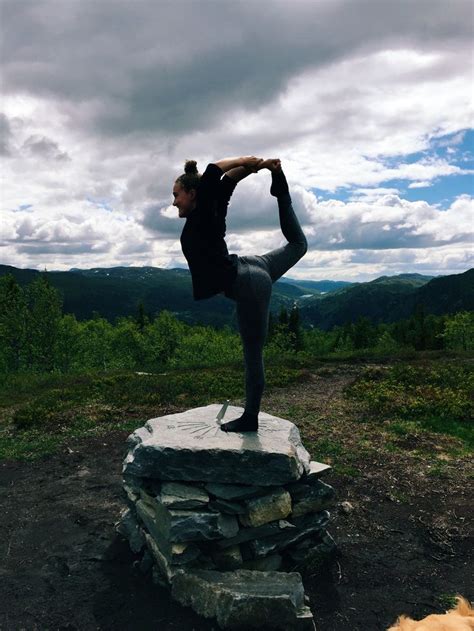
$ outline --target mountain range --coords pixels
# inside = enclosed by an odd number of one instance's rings
[[[271,304],[272,312],[278,312],[282,305],[289,309],[294,303],[298,305],[303,323],[325,329],[357,320],[362,315],[376,322],[391,322],[411,316],[417,305],[423,304],[426,313],[441,314],[474,309],[474,268],[460,274],[435,277],[418,274],[402,274],[394,276],[383,276],[369,282],[351,283],[343,281],[282,279],[275,284]],[[28,284],[41,273],[46,273],[49,282],[60,291],[63,297],[63,312],[75,314],[79,320],[91,318],[95,312],[112,321],[119,316],[136,315],[139,303],[143,303],[145,312],[152,315],[165,308],[184,321],[219,326],[228,325],[235,326],[235,304],[222,296],[202,301],[193,301],[190,275],[187,269],[165,269],[150,267],[124,267],[79,269],[75,268],[65,272],[54,271],[40,272],[36,270],[0,265],[0,276],[11,273],[21,285]]]

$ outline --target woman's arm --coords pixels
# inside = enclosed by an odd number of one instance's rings
[[[241,167],[236,167],[230,170],[226,174],[226,176],[232,179],[236,183],[240,181],[245,178],[252,173],[256,172],[248,168],[243,166],[239,166]]]
[[[213,163],[217,166],[225,173],[237,168],[242,167],[248,168],[250,172],[256,172],[258,165],[263,160],[254,156],[243,156],[245,157],[228,158],[220,160]]]

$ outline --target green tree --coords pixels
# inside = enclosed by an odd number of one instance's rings
[[[303,331],[304,343],[304,349],[310,354],[314,356],[323,356],[333,351],[336,343],[336,338],[337,334],[333,331],[327,332],[315,327]]]
[[[446,343],[446,347],[453,350],[458,350],[469,351],[474,350],[474,313],[463,311],[447,318],[444,325],[444,332],[441,334]]]
[[[354,350],[353,337],[353,331],[354,325],[351,323],[347,323],[342,327],[337,326],[333,327],[333,334],[335,335],[335,339],[333,349],[334,352],[349,352]]]
[[[170,361],[176,350],[186,327],[172,314],[164,309],[153,322],[145,328],[145,354],[148,365],[164,365]]]
[[[300,316],[298,307],[295,303],[289,315],[288,322],[288,330],[291,336],[293,349],[297,352],[303,350],[304,345],[303,338],[300,321]]]
[[[367,317],[361,316],[355,323],[352,328],[351,335],[354,349],[364,349],[373,346],[376,342],[375,328]]]
[[[77,321],[75,315],[71,314],[67,314],[62,317],[59,323],[59,327],[56,348],[56,363],[58,368],[63,372],[68,372],[77,366],[80,350],[80,325]]]
[[[26,344],[27,364],[31,369],[39,371],[50,371],[55,368],[56,350],[60,323],[62,316],[62,299],[57,289],[51,286],[45,274],[40,274],[26,289],[26,295],[28,310],[26,325]]]
[[[281,305],[279,314],[278,318],[278,322],[283,325],[287,325],[289,320],[289,318],[287,310],[285,306]]]
[[[24,292],[17,282],[13,275],[8,274],[0,278],[0,369],[4,372],[14,372],[19,370],[21,366],[26,337],[26,320],[27,312]]]
[[[385,355],[390,355],[396,353],[399,348],[397,343],[388,330],[385,330],[380,334],[378,338],[375,346],[375,350],[379,353]]]
[[[95,314],[93,319],[80,324],[77,364],[81,369],[97,369],[106,370],[110,368],[113,358],[112,344],[113,330],[113,326],[106,320]]]
[[[142,301],[140,301],[138,306],[136,319],[135,320],[138,328],[141,333],[143,333],[145,326],[149,323],[149,319],[145,312],[145,310],[144,305]]]
[[[145,341],[139,327],[134,319],[130,318],[119,318],[112,330],[111,341],[111,348],[113,355],[113,360],[114,367],[130,369],[142,368],[145,360]]]

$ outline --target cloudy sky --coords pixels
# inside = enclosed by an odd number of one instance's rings
[[[473,266],[473,5],[470,0],[265,0],[0,0],[2,31],[2,98],[0,104],[1,201],[0,264],[49,270],[119,266],[184,267],[179,238],[183,225],[171,203],[171,188],[187,157],[196,159],[202,171],[208,162],[231,155],[280,156],[291,186],[294,204],[310,243],[307,256],[288,274],[293,278],[363,280],[410,271],[436,275],[462,272]],[[261,172],[238,184],[229,212],[227,241],[231,253],[260,254],[281,244],[275,200],[269,196],[269,172]]]

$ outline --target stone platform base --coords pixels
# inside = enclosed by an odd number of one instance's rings
[[[301,575],[296,570],[303,570],[307,561],[313,565],[335,550],[335,542],[326,530],[330,516],[327,510],[334,504],[334,490],[319,479],[330,467],[312,460],[301,442],[298,428],[289,421],[262,413],[258,433],[228,434],[222,431],[216,418],[220,405],[212,405],[150,420],[128,439],[129,451],[124,462],[124,488],[128,505],[116,529],[129,540],[130,548],[141,557],[140,566],[145,572],[152,568],[155,581],[169,588],[173,598],[204,616],[215,619],[222,629],[254,629],[262,627],[290,630],[314,629],[311,611],[305,604]],[[225,422],[242,415],[242,408],[230,407]]]
[[[304,590],[299,573],[267,572],[241,570],[230,572],[223,572],[200,570],[191,570],[177,575],[173,581],[172,594],[173,598],[185,606],[190,606],[198,613],[207,618],[214,618],[222,629],[244,629],[265,626],[272,629],[311,631],[315,629],[312,613],[304,602]]]

